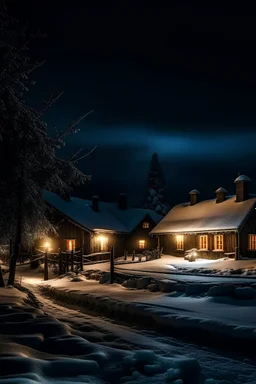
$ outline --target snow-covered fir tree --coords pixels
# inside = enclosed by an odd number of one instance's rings
[[[170,209],[170,207],[166,199],[166,183],[163,171],[159,161],[158,154],[154,153],[151,158],[150,167],[148,175],[148,183],[147,188],[148,186],[147,202],[144,206],[153,210],[164,217]]]
[[[25,103],[23,97],[23,92],[28,90],[31,84],[30,80],[30,73],[39,65],[31,62],[27,53],[29,37],[23,34],[16,23],[12,23],[7,11],[5,0],[0,0],[0,97],[0,225],[0,234],[1,240],[13,239],[13,252],[10,263],[9,285],[14,283],[16,264],[22,244],[33,243],[34,239],[43,236],[55,230],[48,218],[46,205],[42,197],[42,190],[47,189],[65,194],[71,185],[81,183],[87,180],[86,176],[76,168],[76,156],[69,160],[63,160],[57,156],[57,151],[65,142],[67,135],[74,133],[81,118],[54,137],[49,137],[47,126],[41,119],[44,113],[52,103],[54,98],[45,103],[41,111],[34,110]]]

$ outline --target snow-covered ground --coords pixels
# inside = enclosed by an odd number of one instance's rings
[[[217,260],[203,259],[198,258],[195,262],[190,262],[182,257],[177,257],[169,255],[162,255],[160,259],[149,261],[145,263],[131,263],[131,257],[125,264],[120,258],[118,261],[118,266],[123,268],[130,269],[144,270],[146,271],[164,273],[173,273],[182,272],[198,274],[213,274],[227,276],[232,276],[236,275],[243,276],[256,276],[256,259],[248,260],[236,260],[228,258],[222,258]]]
[[[158,282],[161,292],[153,292],[145,289],[135,290],[126,288],[119,284],[101,284],[97,281],[88,279],[83,275],[78,275],[78,280],[71,272],[69,276],[54,279],[44,282],[41,275],[24,267],[22,274],[22,284],[29,284],[33,287],[40,285],[49,296],[68,303],[76,302],[81,306],[90,307],[97,311],[102,311],[106,315],[128,317],[132,322],[144,317],[149,324],[153,322],[156,326],[168,328],[186,333],[191,331],[200,333],[200,337],[213,335],[220,338],[224,335],[231,340],[239,342],[246,342],[250,343],[256,341],[256,324],[255,319],[256,305],[255,286],[238,288],[232,282],[228,286],[210,283],[191,283],[182,284],[174,280],[162,280]]]
[[[1,373],[0,384],[75,383],[167,383],[184,384],[188,383],[203,384],[256,384],[256,367],[250,359],[241,360],[223,356],[208,348],[203,348],[146,330],[113,323],[102,317],[95,317],[86,313],[79,307],[68,308],[40,295],[37,277],[29,286],[43,305],[40,309],[31,307],[28,302],[26,294],[19,292],[13,288],[0,288],[1,320],[1,353],[0,357]]]

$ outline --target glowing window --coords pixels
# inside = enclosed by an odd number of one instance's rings
[[[76,240],[74,239],[70,239],[66,240],[66,250],[68,251],[75,250],[75,244]]]
[[[177,242],[177,250],[184,250],[184,236],[182,235],[177,235],[177,240],[176,238]]]
[[[139,249],[145,249],[145,240],[139,240]]]
[[[248,249],[251,250],[256,250],[256,235],[254,234],[249,234],[248,237]]]
[[[199,242],[199,246],[200,250],[208,250],[208,236],[206,235],[202,235],[201,237],[200,235]]]
[[[223,235],[215,235],[214,238],[214,250],[223,251],[224,247],[223,246]]]
[[[100,251],[107,251],[108,249],[108,238],[104,236],[99,236],[98,238],[100,246]]]
[[[143,228],[149,228],[149,222],[143,222]]]

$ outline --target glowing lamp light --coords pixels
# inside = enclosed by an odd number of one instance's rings
[[[51,241],[47,240],[43,243],[42,247],[46,250],[44,251],[49,251],[51,248]]]

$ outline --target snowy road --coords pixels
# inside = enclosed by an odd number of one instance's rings
[[[139,276],[150,276],[156,279],[164,279],[175,280],[182,283],[185,282],[198,283],[196,282],[205,283],[227,283],[232,282],[250,284],[256,284],[256,277],[245,277],[229,276],[207,275],[197,274],[199,275],[193,274],[178,272],[171,270],[167,273],[156,271],[152,268],[148,268],[151,262],[143,262],[139,263],[122,263],[114,265],[117,272],[131,274]],[[97,269],[104,271],[110,271],[110,266],[109,261],[105,263],[98,263],[91,265],[84,265],[84,270]]]
[[[58,302],[53,301],[41,294],[37,285],[26,285],[36,296],[43,305],[43,311],[47,314],[57,319],[70,327],[72,333],[84,338],[89,341],[103,346],[112,347],[119,350],[151,349],[158,355],[166,357],[171,357],[178,355],[194,358],[198,360],[200,364],[202,372],[205,378],[212,378],[224,384],[230,383],[237,384],[256,384],[256,367],[252,362],[247,359],[243,361],[226,356],[226,358],[217,352],[204,347],[199,347],[193,344],[183,342],[175,338],[164,336],[158,333],[145,329],[117,323],[103,317],[88,314],[85,310],[75,306],[71,307]]]
[[[220,276],[211,276],[180,273],[171,272],[169,273],[165,273],[155,272],[144,270],[134,268],[134,269],[116,266],[116,271],[125,272],[136,275],[145,276],[150,276],[157,279],[165,279],[174,280],[179,282],[208,283],[226,283],[235,281],[237,283],[246,283],[246,284],[250,283],[255,284],[256,282],[256,278],[243,277],[225,276],[226,277]],[[101,267],[98,268],[101,269]]]

